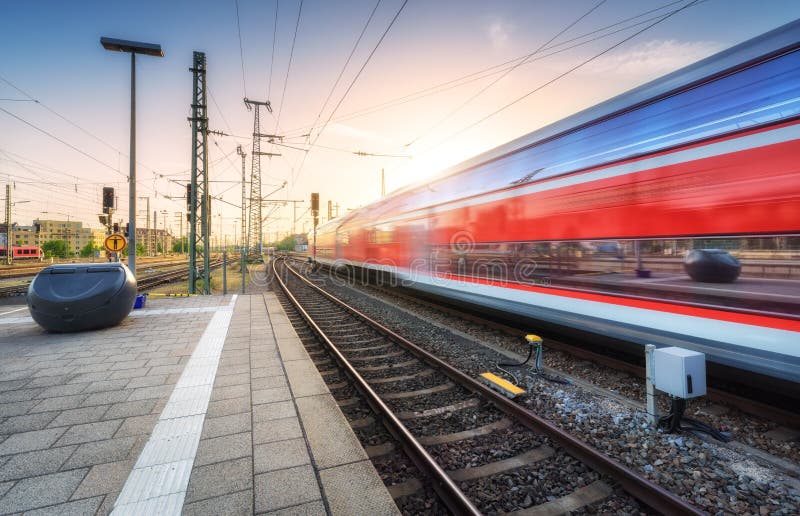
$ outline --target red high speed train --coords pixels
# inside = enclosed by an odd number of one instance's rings
[[[315,255],[320,263],[388,274],[410,287],[554,328],[598,336],[616,343],[674,345],[705,352],[712,366],[721,364],[796,383],[800,382],[800,111],[800,22],[794,22],[651,82],[469,160],[420,185],[408,187],[318,228]],[[696,283],[683,272],[683,257],[689,250],[719,247],[740,258],[743,273],[734,284]]]

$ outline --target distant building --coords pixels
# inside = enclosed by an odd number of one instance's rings
[[[22,226],[13,222],[12,227],[13,245],[18,246],[32,246],[37,245],[35,230],[35,226]],[[7,232],[5,223],[0,223],[0,246],[6,247],[7,243]]]
[[[40,247],[46,242],[54,240],[62,240],[66,242],[68,250],[71,255],[77,255],[90,242],[97,248],[102,250],[106,234],[104,230],[87,227],[83,227],[83,223],[79,221],[72,221],[35,219],[32,226],[20,226],[20,232],[15,227],[13,233],[15,242],[24,245],[35,245]]]

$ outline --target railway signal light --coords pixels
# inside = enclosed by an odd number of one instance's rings
[[[113,223],[113,233],[115,234],[119,233],[119,223]]]
[[[128,223],[126,223],[124,232],[124,236],[127,237],[129,236],[129,230],[130,224]]]
[[[192,201],[191,197],[192,191],[192,185],[193,184],[189,183],[186,186],[186,199],[187,211],[191,212],[192,208]],[[188,214],[187,212],[187,216],[188,218]]]
[[[114,203],[115,200],[114,189],[113,187],[103,187],[102,197],[102,201],[103,213],[107,214],[111,212],[115,208]]]
[[[311,209],[312,215],[318,215],[319,211],[319,193],[312,193],[311,196]]]

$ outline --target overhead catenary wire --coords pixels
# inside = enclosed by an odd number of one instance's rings
[[[282,92],[275,123],[275,128],[274,132],[277,133],[280,126],[280,120],[284,105],[285,97],[290,75],[292,64],[294,51],[301,18],[304,0],[300,0],[295,28],[291,47],[289,57],[285,79],[284,80]]]
[[[0,106],[0,111],[1,111],[38,131],[59,142],[84,156],[122,176],[127,178],[127,176],[118,171],[117,168],[101,160],[85,151],[56,136],[44,129],[5,109]]]
[[[418,90],[414,92],[348,113],[335,118],[331,121],[337,122],[350,120],[419,100],[434,95],[504,72],[526,57],[526,54],[469,74]],[[667,8],[677,4],[684,3],[688,0],[676,0],[663,5],[569,39],[543,49],[543,51],[553,51],[547,54],[531,60],[527,64],[564,52],[636,27],[660,18],[663,13],[637,22],[609,33],[600,35],[581,42],[580,40]],[[285,134],[304,133],[313,126],[308,125],[289,130]],[[574,42],[579,42],[573,45],[568,45]],[[708,0],[701,0],[701,4]],[[553,50],[561,47],[561,50]]]
[[[18,86],[5,77],[0,76],[0,81],[2,81],[27,98],[55,116],[77,129],[81,132],[116,152],[120,156],[128,157],[128,154],[122,151],[112,144],[57,111]],[[154,177],[159,174],[155,170],[137,159],[136,164],[150,171]],[[156,194],[156,190],[151,188],[142,180],[136,180],[137,184]],[[127,175],[120,173],[118,166],[115,170],[119,175],[127,178]]]
[[[421,133],[410,142],[404,146],[409,147],[440,126],[458,112],[521,66],[527,63],[534,56],[541,52],[557,39],[604,4],[607,0],[600,0],[597,4],[566,26],[544,43],[510,67],[488,84],[472,95],[433,124]]]
[[[353,46],[348,56],[326,98],[322,105],[312,126],[309,132],[313,132],[313,130],[323,113],[328,104],[351,60],[378,8],[382,0],[378,0],[372,10]]]
[[[277,30],[279,7],[280,0],[276,0],[275,5],[275,13],[273,27],[273,34],[271,52],[271,57],[270,61],[268,82],[267,93],[267,99],[271,99],[271,90],[273,73],[275,53]]]
[[[438,147],[444,143],[460,135],[502,112],[548,86],[554,83],[595,60],[666,20],[678,13],[696,4],[701,0],[693,0],[693,1],[664,15],[657,20],[640,30],[605,49],[584,60],[560,74],[492,112],[476,121],[450,134],[443,139],[416,155],[423,155]]]
[[[238,0],[234,0],[236,17],[237,29],[238,41],[239,45],[240,57],[242,79],[243,93],[243,98],[247,98],[246,78],[244,61],[243,52],[243,48],[240,23],[239,4]]]
[[[402,4],[395,14],[390,22],[356,74],[321,128],[316,135],[309,148],[309,153],[324,131],[339,108],[342,104],[372,58],[403,11],[409,0],[404,0]],[[304,156],[297,173],[292,177],[294,183],[301,173],[307,157],[308,153],[307,152]]]

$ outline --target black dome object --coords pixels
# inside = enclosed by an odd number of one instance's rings
[[[114,326],[122,321],[131,311],[137,294],[137,284],[133,275],[127,267],[121,263],[52,265],[39,272],[29,286],[27,298],[27,302],[32,318],[45,329],[56,332],[73,332]]]
[[[697,249],[689,252],[684,261],[684,267],[687,273],[693,280],[701,282],[722,283],[731,283],[737,279],[741,270],[741,266],[740,262],[726,251],[718,249]]]

